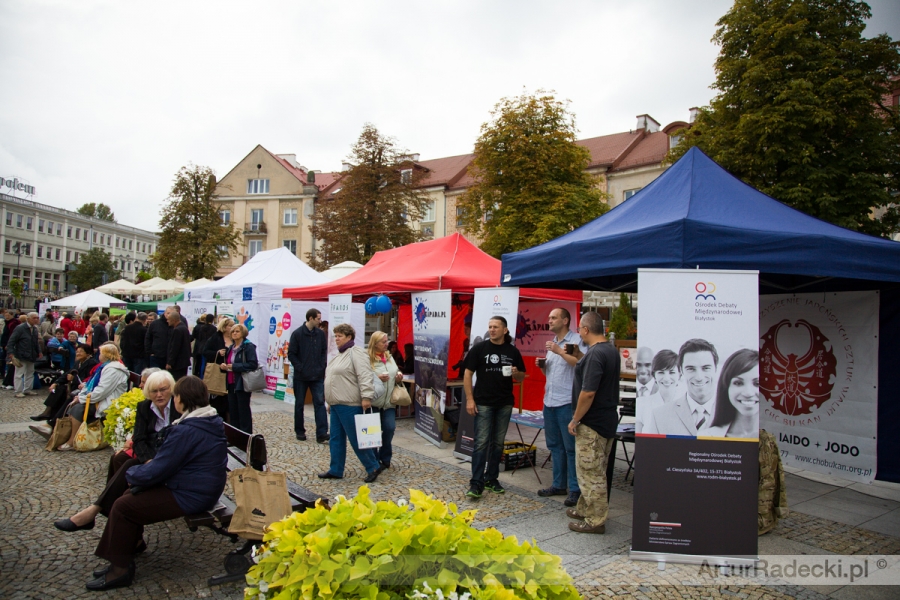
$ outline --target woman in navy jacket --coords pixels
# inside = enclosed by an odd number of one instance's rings
[[[243,324],[235,324],[231,331],[233,344],[227,353],[225,363],[220,364],[220,370],[227,372],[226,381],[228,393],[228,402],[229,424],[247,433],[252,433],[252,418],[250,405],[251,391],[244,391],[242,373],[256,370],[258,366],[257,350],[255,345],[247,340],[248,330]]]
[[[143,536],[144,525],[165,521],[207,510],[214,507],[224,489],[226,481],[227,445],[222,422],[214,409],[208,405],[208,392],[205,382],[194,376],[187,376],[176,382],[174,404],[182,416],[166,429],[165,439],[152,460],[128,469],[126,478],[131,488],[113,503],[105,529],[94,554],[110,562],[109,566],[94,572],[95,579],[87,584],[87,589],[98,591],[131,585],[135,572],[133,556]]]

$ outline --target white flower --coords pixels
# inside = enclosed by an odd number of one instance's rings
[[[264,593],[268,591],[268,584],[266,581],[262,580],[259,583],[259,588],[260,592]]]
[[[407,506],[409,504],[407,500],[402,498],[396,501],[398,506],[403,507]]]

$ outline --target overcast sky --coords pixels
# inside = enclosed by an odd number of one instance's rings
[[[221,177],[258,144],[275,153],[294,153],[302,166],[325,171],[338,170],[366,121],[397,140],[400,146],[427,159],[471,152],[480,127],[499,98],[544,88],[570,101],[582,139],[633,129],[638,114],[648,113],[663,125],[687,118],[689,107],[709,104],[717,47],[711,43],[716,21],[731,7],[731,0],[457,1],[201,1],[0,0],[0,176],[23,180],[36,187],[35,201],[73,210],[88,201],[110,204],[120,222],[154,231],[175,172],[189,162],[212,167]],[[900,0],[874,0],[867,35],[886,33],[900,40]]]

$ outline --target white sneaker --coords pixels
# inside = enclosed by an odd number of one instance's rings
[[[25,396],[25,394],[23,393],[18,393],[13,397],[20,398],[24,398]]]
[[[6,390],[14,390],[14,386],[1,386]]]
[[[29,396],[35,396],[38,394],[35,392],[31,391],[28,391],[24,392],[24,395]]]

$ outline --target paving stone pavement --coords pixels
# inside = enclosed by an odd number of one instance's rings
[[[412,432],[413,420],[399,420],[392,467],[370,486],[374,500],[407,498],[409,488],[420,489],[443,500],[477,510],[476,527],[494,527],[520,541],[535,540],[540,547],[559,556],[584,597],[687,598],[854,598],[862,588],[806,588],[794,586],[760,586],[746,581],[713,579],[685,586],[685,578],[696,573],[696,566],[670,565],[661,573],[655,563],[629,561],[632,486],[617,464],[606,534],[602,536],[569,533],[561,498],[540,498],[534,493],[539,485],[529,469],[500,476],[508,491],[504,495],[487,494],[477,503],[464,499],[469,477],[469,465],[452,459],[449,449],[439,450]],[[0,390],[0,495],[0,598],[65,598],[90,597],[83,584],[101,561],[92,554],[106,521],[100,516],[95,530],[68,534],[56,530],[51,523],[89,504],[103,487],[109,450],[86,454],[45,452],[43,439],[27,430],[28,416],[41,412],[43,396],[16,399],[11,392]],[[206,529],[191,534],[181,520],[146,527],[149,550],[137,558],[137,577],[133,586],[107,594],[125,598],[242,598],[242,585],[237,583],[211,588],[206,585],[208,576],[222,572],[222,558],[233,546],[229,540]],[[291,480],[323,496],[354,495],[365,473],[350,450],[343,480],[318,480],[316,473],[327,470],[330,458],[327,445],[295,441],[291,408],[268,398],[254,398],[254,430],[265,434],[271,468],[286,472]],[[794,511],[777,529],[760,540],[760,552],[776,554],[787,544],[791,552],[859,554],[900,554],[900,538]],[[864,597],[897,597],[891,589],[868,589]],[[538,449],[538,465],[544,461],[546,448]],[[549,468],[539,470],[543,477],[549,477]]]

